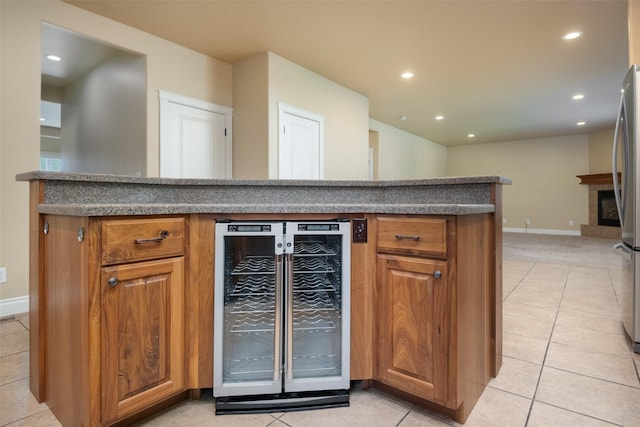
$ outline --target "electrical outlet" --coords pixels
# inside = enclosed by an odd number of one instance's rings
[[[573,220],[569,220],[569,226],[573,226],[574,225],[574,221]]]
[[[530,225],[531,222],[530,219],[526,218],[528,219],[525,219],[525,223],[526,225]]]
[[[367,243],[367,218],[353,218],[352,221],[352,243]]]
[[[1,267],[0,270],[0,283],[6,283],[7,281],[6,269],[5,267]]]
[[[502,222],[504,223],[502,224],[507,224],[507,218],[503,218]]]

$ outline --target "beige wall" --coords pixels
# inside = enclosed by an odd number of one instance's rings
[[[255,55],[234,65],[233,70],[234,132],[234,178],[249,179],[276,179],[278,175],[278,104],[283,103],[324,117],[324,169],[323,174],[325,179],[366,179],[368,160],[368,98],[357,93],[270,52]]]
[[[159,111],[158,90],[162,89],[226,106],[232,106],[232,69],[230,65],[59,1],[11,1],[1,0],[0,5],[0,41],[1,45],[0,78],[0,229],[0,266],[7,268],[8,283],[0,285],[0,300],[25,296],[28,292],[28,183],[15,181],[15,174],[37,169],[39,165],[40,64],[41,24],[47,22],[70,29],[119,47],[145,55],[147,60],[146,104],[146,127],[147,175],[157,177],[159,170]]]
[[[589,174],[589,135],[583,134],[570,136],[484,144],[448,147],[448,174],[452,176],[467,175],[499,175],[512,179],[513,185],[504,187],[503,198],[503,217],[507,219],[506,228],[521,230],[525,228],[532,232],[567,233],[579,234],[579,225],[588,223],[588,186],[580,185],[576,175]],[[526,219],[530,219],[530,225],[525,224]],[[573,226],[569,225],[569,220],[573,220]]]
[[[607,173],[612,173],[612,151],[613,145],[614,129],[612,128],[601,131],[592,133],[588,135],[589,149],[589,169],[588,173],[592,174]]]
[[[378,132],[378,179],[412,179],[447,176],[447,147],[430,141],[372,119],[369,122],[370,129]]]
[[[628,0],[628,21],[629,43],[629,65],[640,63],[640,0]]]
[[[268,99],[269,90],[268,85],[268,55],[266,52],[250,57],[233,65],[233,101],[234,107],[233,120],[233,178],[254,179],[264,179],[269,176],[268,163],[269,149],[268,132],[269,128]]]
[[[368,98],[289,61],[273,53],[269,53],[269,178],[278,178],[278,103],[280,102],[324,117],[324,179],[368,179],[368,155],[369,105]]]

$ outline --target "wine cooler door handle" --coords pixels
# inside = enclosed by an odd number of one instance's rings
[[[287,278],[286,282],[287,288],[287,343],[286,347],[287,353],[286,363],[287,379],[293,379],[293,301],[293,254],[287,254]]]
[[[274,367],[273,378],[275,383],[279,383],[281,380],[281,358],[282,336],[281,338],[282,330],[282,294],[283,282],[282,278],[283,272],[283,255],[276,255],[275,299],[274,340]]]

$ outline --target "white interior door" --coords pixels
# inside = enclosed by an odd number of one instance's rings
[[[311,113],[305,112],[294,107],[279,104],[279,151],[278,178],[283,179],[323,179],[323,117]]]
[[[168,96],[161,91],[160,176],[175,178],[201,178],[205,179],[220,178],[231,178],[231,150],[230,125],[230,110],[222,107],[172,94]]]

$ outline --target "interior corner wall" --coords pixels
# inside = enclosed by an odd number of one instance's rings
[[[283,103],[324,117],[324,179],[338,179],[355,180],[368,178],[368,142],[369,120],[369,102],[368,98],[289,61],[273,53],[268,53],[269,100],[268,104],[269,124],[269,178],[274,179],[278,177],[278,103]]]
[[[378,132],[378,179],[415,179],[447,176],[447,147],[433,142],[370,118],[369,122],[370,129]]]
[[[16,174],[38,169],[40,144],[41,36],[43,22],[48,22],[86,35],[126,50],[145,55],[147,63],[146,98],[146,170],[148,176],[159,176],[159,103],[158,90],[161,89],[232,108],[232,66],[218,60],[57,0],[27,1],[0,1],[0,49],[2,57],[0,64],[0,160],[0,216],[0,266],[7,268],[7,283],[0,286],[0,311],[4,300],[28,296],[28,207],[29,183],[15,181]]]
[[[589,147],[589,166],[588,173],[592,174],[607,173],[612,173],[612,154],[614,133],[615,129],[611,128],[600,131],[591,133],[588,135]],[[618,161],[619,159],[619,152],[618,154]]]
[[[565,234],[579,234],[580,224],[588,224],[588,187],[580,184],[576,176],[589,173],[589,143],[587,134],[569,136],[502,142],[448,147],[447,171],[449,176],[474,175],[499,175],[512,180],[512,185],[505,185],[503,189],[503,216],[507,221],[504,227],[518,231]],[[530,224],[525,224],[526,219],[530,219]],[[569,225],[569,221],[573,221],[573,225]]]
[[[145,74],[145,57],[122,53],[104,62],[67,88],[62,106],[61,148],[62,171],[146,176],[146,152],[145,135],[146,129]]]
[[[233,65],[233,177],[237,179],[265,179],[269,178],[268,103],[268,56],[266,52],[250,57]]]

